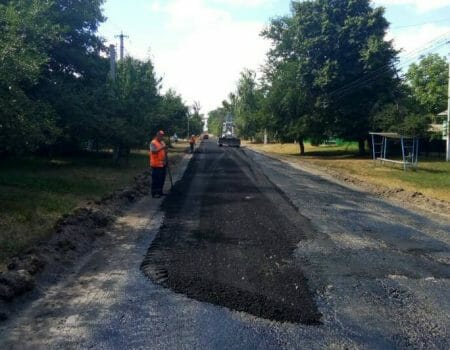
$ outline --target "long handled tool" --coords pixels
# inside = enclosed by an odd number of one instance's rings
[[[172,190],[174,185],[173,184],[173,179],[171,170],[169,161],[168,152],[166,153],[167,169],[167,170],[169,177],[171,185],[171,190]]]

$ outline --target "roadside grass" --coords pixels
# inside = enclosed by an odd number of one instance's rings
[[[336,170],[343,174],[348,174],[358,179],[374,185],[384,186],[390,188],[402,188],[408,191],[415,192],[420,192],[429,197],[450,202],[450,163],[443,160],[443,159],[419,157],[419,167],[417,171],[409,170],[405,172],[400,166],[390,165],[383,166],[375,164],[370,156],[362,157],[357,154],[358,148],[357,143],[347,143],[339,146],[331,145],[312,146],[309,144],[305,144],[306,155],[302,157],[299,156],[299,147],[295,144],[253,144],[245,143],[248,147],[276,155],[288,157],[294,160],[326,169]]]
[[[128,165],[117,166],[112,163],[111,154],[107,152],[95,154],[89,153],[71,157],[57,157],[52,159],[33,156],[0,159],[0,271],[7,258],[19,253],[29,247],[34,243],[49,238],[55,223],[62,215],[72,212],[75,208],[99,199],[115,190],[132,184],[133,178],[148,168],[149,164],[147,151],[132,151]],[[170,151],[170,163],[176,163],[182,156],[187,145],[179,141]]]

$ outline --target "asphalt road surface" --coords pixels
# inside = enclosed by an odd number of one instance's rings
[[[159,210],[160,202],[147,197],[120,219],[110,234],[110,243],[86,256],[67,279],[42,291],[43,296],[26,305],[17,317],[0,326],[0,349],[363,349],[450,349],[450,224],[445,218],[433,218],[408,210],[327,178],[243,149],[219,148],[212,139],[201,144],[182,178]]]

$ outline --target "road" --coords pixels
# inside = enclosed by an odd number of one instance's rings
[[[245,149],[220,148],[211,140],[201,144],[182,178],[160,208],[160,202],[146,197],[120,219],[109,234],[110,242],[86,256],[67,279],[45,290],[42,297],[26,305],[19,315],[0,327],[0,349],[7,349],[384,349],[408,348],[427,349],[450,349],[450,222],[442,218],[430,218],[324,177]]]

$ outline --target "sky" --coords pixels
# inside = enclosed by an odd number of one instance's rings
[[[153,61],[158,76],[163,77],[163,91],[172,88],[182,95],[185,102],[190,105],[195,101],[199,101],[204,113],[221,106],[221,101],[227,98],[228,94],[235,90],[239,74],[245,68],[258,70],[264,62],[270,43],[259,35],[270,19],[290,14],[290,0],[106,0],[103,8],[107,21],[100,26],[100,35],[104,37],[107,43],[118,45],[118,39],[114,37],[122,32],[130,37],[125,40],[125,54],[141,59],[149,58]],[[402,50],[401,63],[405,68],[416,59],[418,55],[436,51],[443,56],[450,54],[450,44],[444,45],[450,38],[450,0],[373,0],[374,6],[383,6],[386,10],[386,18],[392,24],[386,38],[394,41],[395,48]],[[440,37],[441,48],[424,50],[436,41]]]

